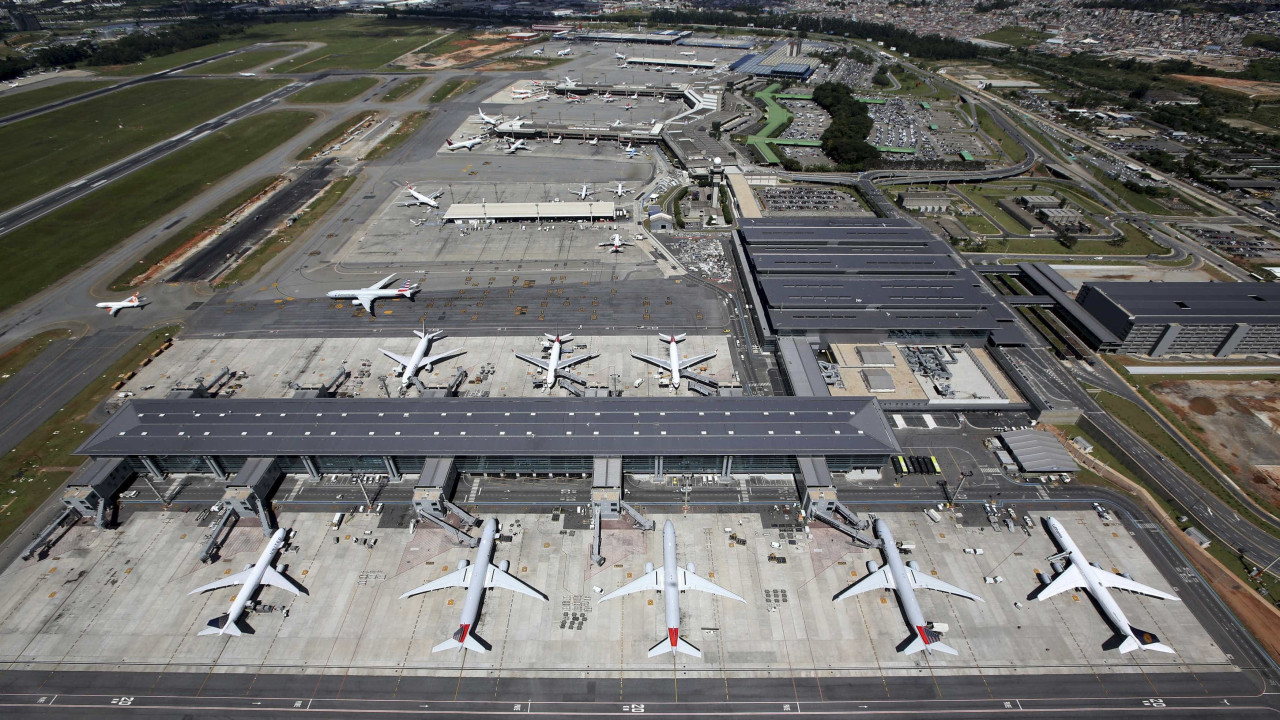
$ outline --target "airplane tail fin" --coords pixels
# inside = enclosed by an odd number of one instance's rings
[[[648,656],[651,657],[676,652],[688,655],[694,657],[701,657],[701,651],[684,640],[684,639],[677,636],[675,646],[671,645],[670,638],[664,638],[649,649]]]
[[[432,652],[439,652],[444,650],[465,648],[480,653],[486,653],[492,648],[468,629],[460,627],[451,638],[433,647]]]
[[[1130,632],[1118,646],[1118,650],[1122,653],[1126,653],[1140,649],[1171,653],[1175,652],[1172,648],[1160,642],[1158,637],[1153,633],[1131,626],[1129,628]]]
[[[923,651],[930,653],[935,651],[958,656],[958,651],[941,641],[941,635],[924,627],[921,632],[917,632],[905,646],[900,646],[899,651],[905,655],[911,655]]]
[[[686,334],[682,333],[681,334],[671,335],[663,333],[659,333],[659,337],[665,342],[682,342],[686,338]]]
[[[207,627],[198,633],[199,636],[214,635],[224,635],[240,636],[243,634],[237,623],[232,622],[228,622],[228,615],[223,615],[209,621]]]

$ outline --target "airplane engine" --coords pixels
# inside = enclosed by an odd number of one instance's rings
[[[696,573],[694,563],[690,562],[686,566],[686,571],[692,574]]]
[[[459,568],[464,568],[468,566],[469,565],[469,561],[465,559],[462,559],[459,564]]]
[[[877,572],[880,566],[876,561],[867,561],[867,567],[868,573],[872,574]]]
[[[499,565],[499,569],[503,572],[508,572],[510,565],[510,560],[503,560]]]
[[[652,563],[648,561],[645,565],[645,572],[648,573],[652,573],[654,569],[654,567]]]
[[[912,560],[907,562],[907,566],[913,570],[920,570],[919,565],[917,561]]]

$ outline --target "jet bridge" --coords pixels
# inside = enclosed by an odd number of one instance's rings
[[[284,475],[274,458],[258,457],[246,459],[241,469],[229,480],[222,500],[226,508],[242,517],[257,515],[261,522],[264,535],[268,537],[275,531],[275,523],[269,512],[269,498]]]
[[[797,488],[805,514],[818,519],[851,538],[854,544],[869,548],[878,547],[879,541],[863,533],[872,526],[841,503],[832,484],[830,471],[824,457],[796,457],[801,472],[796,475]]]
[[[105,529],[106,523],[105,515],[109,505],[122,487],[135,477],[135,471],[121,458],[99,458],[82,467],[69,480],[62,499],[63,505],[85,517],[94,517],[96,526],[100,529]]]
[[[593,465],[592,501],[593,526],[594,532],[591,554],[592,561],[597,565],[604,565],[605,559],[600,554],[602,539],[601,519],[615,519],[625,513],[631,517],[639,529],[652,531],[656,526],[654,521],[644,517],[639,511],[623,500],[622,477],[622,457],[595,457]]]
[[[452,513],[461,519],[466,528],[480,524],[479,519],[473,516],[451,502],[451,498],[456,488],[458,473],[454,459],[450,457],[427,457],[424,463],[413,493],[413,504],[419,517],[434,523],[453,535],[459,541],[475,548],[478,544],[478,540],[460,529],[448,523],[446,519],[448,514]]]

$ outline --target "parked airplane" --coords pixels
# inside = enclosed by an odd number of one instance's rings
[[[256,73],[250,72],[240,72],[239,75],[243,77],[256,77]]]
[[[566,93],[566,98],[568,102],[572,104],[577,103],[582,103],[583,99],[581,96],[570,93]]]
[[[630,99],[638,100],[639,98],[638,93],[638,89],[637,91],[633,91],[633,95],[629,97],[631,98]]]
[[[621,197],[629,191],[624,185],[620,180],[612,191],[615,195],[615,197]]]
[[[599,137],[595,136],[585,143],[588,145],[594,146],[598,145]]]
[[[541,47],[536,49],[530,54],[533,56],[540,56],[544,54],[545,48]]]
[[[567,47],[557,52],[557,56],[561,56],[561,57],[570,55],[574,52],[571,47]]]
[[[532,150],[532,148],[525,143],[527,142],[523,139],[512,141],[509,138],[508,142],[509,142],[508,146],[504,149],[504,153],[510,154],[514,154],[521,150]]]
[[[399,288],[391,289],[385,287],[397,276],[393,274],[366,288],[351,290],[336,290],[328,292],[327,297],[335,299],[352,299],[363,307],[372,317],[374,314],[373,309],[375,301],[383,298],[406,297],[413,302],[414,295],[421,286],[406,279]]]
[[[914,561],[904,563],[889,528],[883,520],[877,519],[874,525],[876,535],[880,540],[886,566],[881,568],[873,561],[868,562],[869,574],[836,595],[832,600],[839,600],[871,590],[882,589],[896,590],[900,605],[912,630],[912,636],[898,646],[898,652],[909,655],[924,650],[929,653],[935,650],[954,655],[958,654],[956,650],[941,641],[941,636],[929,627],[925,621],[914,592],[918,588],[930,589],[963,597],[980,602],[984,602],[980,597],[921,572]]]
[[[689,590],[695,590],[721,596],[745,603],[744,599],[706,579],[696,575],[692,561],[684,568],[678,567],[676,555],[676,535],[673,523],[669,520],[664,524],[663,537],[663,566],[655,569],[651,563],[646,563],[644,576],[604,596],[600,602],[636,592],[657,591],[663,594],[668,635],[649,649],[648,656],[653,657],[661,654],[677,652],[701,658],[701,651],[680,637],[679,623],[680,619],[679,593]]]
[[[95,307],[108,309],[111,316],[116,316],[120,310],[125,309],[142,307],[150,303],[146,298],[140,297],[138,293],[135,293],[126,299],[121,301],[110,301],[97,303]]]
[[[612,95],[611,91],[606,91],[606,93],[601,96],[602,100],[606,103],[610,103],[614,102],[616,98]]]
[[[619,52],[615,52],[615,58],[624,62],[628,60],[627,56]]]
[[[628,159],[632,159],[638,154],[639,150],[634,148],[626,149]]]
[[[577,86],[577,82],[568,76],[565,76],[564,80],[567,87],[572,88]]]
[[[687,56],[696,57],[696,51],[681,51],[679,54],[683,56]]]
[[[664,104],[667,100],[665,95],[660,95],[658,101],[659,104]]]
[[[503,119],[501,115],[497,116],[487,116],[482,110],[478,108],[479,116],[483,124],[495,126],[502,122]]]
[[[634,146],[632,141],[628,141],[628,143],[626,147],[622,149],[623,152],[630,153],[634,153],[636,150]]]
[[[452,152],[461,149],[466,149],[470,151],[472,148],[483,143],[483,137],[477,136],[468,140],[455,143],[450,140],[446,140],[448,150]]]
[[[227,614],[209,621],[208,627],[197,634],[201,635],[225,635],[242,636],[243,629],[239,626],[239,621],[249,600],[262,584],[274,586],[297,595],[303,594],[305,590],[284,576],[272,567],[272,559],[285,543],[287,532],[281,527],[274,534],[261,554],[256,564],[247,566],[243,571],[220,579],[191,591],[189,595],[197,594],[220,588],[238,585],[243,586],[234,599]]]
[[[426,217],[421,219],[410,219],[410,222],[413,227],[419,227],[423,225],[429,221]]]
[[[412,355],[407,357],[379,348],[380,352],[400,365],[402,386],[407,388],[418,371],[424,368],[430,372],[434,364],[451,357],[465,353],[465,349],[458,348],[431,356],[426,355],[433,341],[444,336],[443,331],[435,331],[431,333],[425,333],[425,325],[423,331],[412,331],[420,338]]]
[[[531,99],[535,102],[545,102],[550,101],[551,97],[549,93],[545,92]]]
[[[587,200],[590,196],[595,194],[597,192],[590,189],[588,184],[584,183],[579,191],[575,193],[579,198],[581,200]]]
[[[553,391],[557,377],[561,375],[561,371],[574,365],[596,357],[599,353],[594,353],[578,355],[566,360],[561,357],[563,344],[573,339],[573,334],[555,335],[543,334],[549,343],[544,342],[544,348],[549,344],[550,355],[548,361],[520,353],[515,353],[516,357],[532,364],[546,371],[546,391],[549,395]]]
[[[1100,569],[1090,564],[1059,522],[1053,517],[1042,518],[1062,552],[1050,557],[1051,561],[1065,558],[1070,561],[1070,566],[1034,595],[1037,601],[1042,601],[1067,590],[1083,588],[1092,596],[1105,618],[1118,635],[1104,645],[1104,649],[1118,649],[1123,654],[1139,649],[1173,653],[1173,648],[1159,642],[1159,638],[1154,634],[1131,625],[1107,588],[1113,588],[1173,601],[1181,601],[1177,597],[1136,582],[1120,575]]]
[[[617,119],[611,123],[609,127],[619,127],[623,125],[622,121],[619,119]]]
[[[671,386],[673,391],[678,389],[681,380],[680,371],[715,357],[718,353],[714,352],[684,360],[679,357],[678,343],[686,338],[686,334],[671,335],[659,333],[659,337],[668,344],[669,352],[668,360],[664,360],[632,351],[631,356],[636,359],[649,363],[667,371],[671,376]]]
[[[435,208],[439,208],[439,204],[435,201],[443,195],[444,190],[441,189],[430,195],[423,195],[415,190],[414,186],[410,185],[406,187],[406,192],[412,196],[413,200],[398,203],[399,206],[411,207],[413,206],[426,205]]]
[[[629,102],[624,106],[624,110],[629,111],[633,110],[633,104]]]
[[[552,140],[552,144],[554,145],[558,145],[562,144],[563,140],[563,136],[561,135]]]
[[[610,253],[620,253],[623,251],[623,247],[633,245],[633,243],[622,240],[620,234],[614,233],[608,242],[599,243],[599,247],[610,247]]]
[[[473,632],[485,591],[489,588],[500,588],[515,591],[543,601],[547,600],[546,596],[508,573],[510,562],[505,559],[496,567],[491,562],[497,529],[497,521],[491,518],[485,522],[474,562],[470,564],[463,560],[459,569],[402,595],[401,599],[438,589],[467,587],[459,628],[451,638],[433,647],[432,652],[463,648],[482,653],[489,651],[492,647]]]

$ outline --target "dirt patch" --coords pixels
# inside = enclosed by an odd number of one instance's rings
[[[1237,78],[1228,78],[1205,76],[1183,75],[1173,75],[1172,77],[1187,82],[1206,85],[1221,89],[1233,91],[1258,99],[1280,98],[1280,83],[1273,83]]]
[[[478,35],[473,37],[443,42],[456,49],[444,54],[434,55],[429,52],[420,53],[415,51],[397,58],[392,64],[409,70],[428,69],[443,69],[457,66],[517,49],[524,44],[519,41],[509,41],[498,35]]]
[[[1217,411],[1217,407],[1212,399],[1206,397],[1200,396],[1191,399],[1188,404],[1191,411],[1201,416],[1214,415]]]

